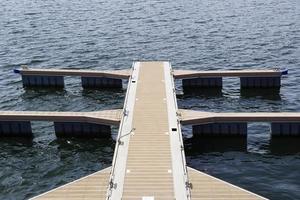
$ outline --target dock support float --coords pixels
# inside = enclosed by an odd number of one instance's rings
[[[122,88],[122,79],[128,79],[131,74],[131,70],[123,70],[101,71],[84,70],[68,69],[37,69],[29,68],[23,65],[21,69],[15,69],[14,73],[20,74],[22,77],[24,87],[64,87],[64,76],[74,76],[81,77],[82,83],[83,88]]]
[[[111,127],[107,125],[79,122],[54,122],[55,132],[57,137],[89,137],[106,138],[110,137],[111,133]]]
[[[85,88],[114,88],[118,89],[122,88],[122,79],[111,78],[101,77],[81,77],[82,83],[82,87]]]
[[[29,121],[0,121],[0,136],[3,137],[31,137],[33,136],[31,126],[31,122]]]
[[[199,78],[183,79],[182,82],[183,89],[188,89],[205,88],[222,88],[222,77],[211,77],[209,78]]]
[[[272,137],[289,136],[300,136],[300,123],[298,122],[293,122],[283,123],[273,122],[275,123],[271,123],[271,127]]]
[[[192,126],[193,130],[193,135],[194,137],[201,136],[237,136],[246,137],[247,135],[247,123],[240,123],[236,122],[238,123],[211,123],[207,124],[195,125]]]
[[[241,88],[280,88],[281,84],[281,77],[240,77],[240,84]]]
[[[247,123],[235,122],[233,123],[211,123],[207,124],[195,125],[192,126],[193,130],[193,136],[246,136],[247,134]],[[300,123],[298,122],[287,122],[283,123],[275,122],[271,122],[271,131],[272,137],[289,136],[300,136]]]
[[[190,110],[185,110],[183,109],[178,111],[181,117],[180,121],[184,125],[193,125],[193,133],[195,136],[202,135],[246,135],[247,133],[247,122],[269,122],[271,126],[272,137],[283,136],[295,136],[300,137],[300,113],[294,113],[290,112],[282,113],[275,112],[247,113],[221,113],[205,112]]]
[[[272,70],[238,70],[216,71],[207,71],[185,70],[174,70],[173,75],[175,79],[182,79],[183,90],[202,88],[215,88],[222,89],[222,78],[227,77],[240,77],[240,84],[241,88],[280,88],[281,84],[281,76],[289,74],[287,69],[282,70],[278,69],[274,69]]]
[[[41,121],[54,122],[54,126],[57,137],[91,137],[106,138],[111,136],[111,126],[118,126],[120,122],[122,115],[122,110],[117,109],[113,110],[107,110],[92,112],[54,112],[32,111],[0,111],[0,137],[3,136],[32,136],[31,121]]]
[[[64,86],[64,77],[62,76],[44,76],[26,75],[22,75],[22,80],[24,88],[25,87],[50,87],[63,88]]]

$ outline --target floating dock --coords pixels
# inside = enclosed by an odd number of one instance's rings
[[[280,79],[287,71],[273,70],[218,71],[211,72],[178,70],[172,70],[170,62],[134,62],[132,69],[119,71],[99,72],[80,70],[54,70],[22,69],[14,71],[22,75],[24,87],[33,86],[45,87],[56,86],[63,86],[63,76],[82,76],[82,84],[98,88],[107,88],[107,86],[120,86],[120,80],[127,79],[128,83],[126,96],[123,110],[115,110],[77,113],[73,112],[20,112],[6,111],[0,112],[0,127],[1,131],[5,130],[5,136],[10,134],[22,136],[22,132],[18,123],[30,123],[30,121],[53,121],[58,136],[73,136],[86,135],[91,136],[106,135],[111,130],[104,127],[115,125],[120,125],[113,160],[112,167],[100,171],[32,198],[33,199],[84,199],[131,200],[175,200],[204,199],[208,200],[227,199],[265,199],[265,198],[186,166],[184,147],[181,131],[181,125],[193,125],[193,133],[198,132],[216,136],[219,131],[223,135],[238,136],[245,132],[245,123],[255,121],[264,121],[272,123],[272,131],[284,136],[300,136],[300,126],[295,132],[294,128],[299,126],[300,118],[299,113],[213,113],[178,109],[174,83],[174,79],[183,79],[182,84],[197,90],[206,87],[221,86],[220,78],[228,76],[236,76],[241,77],[241,86],[266,88],[273,87],[280,87]],[[100,126],[95,129],[93,123]],[[51,80],[57,84],[50,84]],[[227,131],[222,131],[225,126]]]

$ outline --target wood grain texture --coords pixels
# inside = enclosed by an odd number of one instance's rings
[[[115,70],[103,71],[89,70],[69,69],[39,69],[30,68],[26,69],[20,69],[20,73],[23,75],[42,76],[72,76],[91,77],[101,77],[114,78],[127,79],[129,78],[131,74],[131,70],[130,69],[126,70]]]
[[[127,172],[125,176],[123,192],[123,199],[141,199],[146,196],[152,196],[156,199],[162,198],[167,199],[174,199],[173,182],[173,176],[171,171],[172,167],[170,143],[169,135],[167,133],[169,129],[168,122],[168,115],[167,110],[165,85],[163,81],[164,77],[164,67],[163,62],[141,62],[136,97],[138,99],[135,104],[134,110],[133,127],[135,128],[134,135],[130,136],[127,164],[126,168]]]
[[[193,110],[180,109],[178,112],[180,116],[181,123],[185,125],[192,124],[201,124],[219,122],[300,122],[300,113],[294,112],[269,112],[241,113],[237,112],[227,113],[221,113],[205,112]]]
[[[0,121],[42,121],[69,122],[83,122],[96,123],[108,125],[118,125],[120,121],[122,113],[122,110],[118,109],[114,110],[107,110],[92,112],[57,112],[29,111],[0,111]]]
[[[71,200],[106,200],[107,188],[109,184],[109,179],[110,167],[103,170],[97,172],[88,176],[82,178],[75,181],[62,186],[47,192],[36,197],[32,198],[32,200],[66,200],[64,199]]]
[[[191,168],[188,168],[189,173],[190,181],[192,185],[191,194],[192,199],[195,200],[250,200],[260,200],[265,199],[265,198],[250,192],[218,179],[204,173]]]
[[[280,77],[282,74],[282,72],[278,70],[237,70],[217,71],[206,71],[188,70],[173,70],[173,75],[175,79],[195,78],[199,77],[203,78],[208,77]]]
[[[170,129],[168,111],[168,107],[164,69],[164,62],[141,62],[140,65],[135,99],[135,103],[133,109],[133,131],[128,134],[129,142],[126,164],[126,171],[124,179],[122,183],[123,189],[122,200],[141,200],[145,197],[154,197],[155,200],[172,200],[176,199],[174,190],[175,180],[172,168],[172,152],[170,138]],[[191,194],[191,199],[199,200],[203,200],[237,199],[246,200],[264,199],[264,198],[220,180],[188,167],[189,181],[192,185]],[[107,189],[109,185],[110,169],[106,169],[89,176],[88,176],[39,196],[33,199],[106,199],[106,194],[111,190]],[[232,120],[243,116],[228,113],[224,115],[206,112],[183,110],[178,110],[178,114],[182,122],[207,122],[215,117],[232,118]],[[108,111],[106,114],[98,112],[93,113],[93,118],[104,118],[112,120],[120,119],[121,111]],[[57,113],[52,113],[52,117],[56,117],[60,119],[61,114]],[[37,113],[25,113],[23,117],[32,115]],[[65,116],[71,117],[78,114],[69,113]],[[86,117],[86,113],[80,113],[80,117]],[[261,118],[270,117],[270,115],[262,115]],[[258,116],[252,115],[253,120]],[[5,116],[10,116],[7,112]],[[249,117],[247,114],[243,117]],[[177,163],[178,165],[183,163]]]

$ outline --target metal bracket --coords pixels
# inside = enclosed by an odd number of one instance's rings
[[[116,189],[117,187],[117,183],[115,183],[111,180],[109,184],[110,189]]]
[[[118,141],[118,145],[124,145],[124,142],[119,139]]]
[[[186,183],[186,188],[189,189],[193,189],[193,184],[190,182],[186,182],[185,185]]]
[[[129,112],[127,109],[124,109],[123,111],[123,115],[126,116],[128,116]]]

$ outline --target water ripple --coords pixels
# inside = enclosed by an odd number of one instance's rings
[[[178,96],[178,103],[181,108],[220,112],[225,111],[300,111],[299,64],[300,46],[298,1],[294,0],[242,0],[230,1],[210,0],[182,1],[140,0],[130,1],[112,0],[64,1],[60,0],[30,1],[2,0],[0,4],[0,62],[0,110],[91,111],[122,107],[125,91],[96,91],[82,90],[78,79],[66,79],[66,89],[60,91],[44,90],[23,90],[20,78],[12,73],[13,69],[23,64],[38,68],[50,67],[92,69],[125,69],[130,67],[133,60],[171,60],[174,68],[196,69],[233,69],[281,67],[290,69],[290,75],[282,80],[283,86],[279,94],[269,93],[260,94],[240,91],[237,79],[224,79],[224,88],[221,92]],[[114,144],[113,140],[104,141],[94,140],[60,140],[55,137],[52,124],[47,123],[33,123],[35,136],[33,140],[13,139],[0,139],[0,199],[21,199],[28,198],[111,165]],[[272,199],[300,199],[300,179],[299,175],[300,159],[299,151],[287,152],[273,148],[278,144],[270,139],[269,128],[266,124],[251,124],[246,150],[212,151],[194,148],[193,142],[185,140],[187,158],[189,165]],[[187,138],[191,136],[191,127],[183,127],[183,133]],[[178,91],[182,91],[181,87],[177,84]]]

